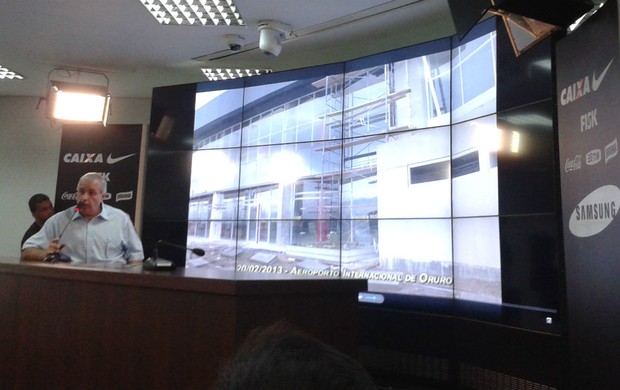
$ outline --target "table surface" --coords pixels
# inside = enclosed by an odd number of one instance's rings
[[[295,291],[309,293],[313,291],[320,292],[331,291],[336,293],[354,290],[361,291],[367,291],[367,279],[324,278],[300,275],[288,275],[261,273],[241,272],[200,268],[179,268],[169,271],[149,271],[143,270],[141,265],[130,265],[112,264],[106,267],[96,266],[19,262],[14,258],[0,257],[0,272],[54,278],[70,279],[84,281],[169,289],[173,290],[211,292],[236,295],[243,294],[269,294]]]

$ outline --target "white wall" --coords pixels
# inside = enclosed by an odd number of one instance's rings
[[[2,167],[0,174],[0,257],[14,257],[16,261],[19,255],[19,245],[24,232],[33,221],[27,203],[31,195],[38,192],[47,193],[53,200],[56,185],[61,136],[61,125],[53,124],[46,118],[44,101],[37,110],[38,97],[0,97],[0,160]],[[150,118],[150,99],[113,99],[111,103],[111,114],[107,123],[114,124],[147,124]]]

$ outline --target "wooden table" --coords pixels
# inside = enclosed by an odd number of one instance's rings
[[[196,269],[181,269],[165,273],[148,273],[139,267],[121,268],[96,268],[41,264],[11,264],[0,258],[0,389],[208,389],[216,376],[219,366],[231,356],[250,330],[284,319],[354,357],[357,352],[357,294],[367,288],[366,280],[316,279],[267,279],[265,275],[218,272]]]

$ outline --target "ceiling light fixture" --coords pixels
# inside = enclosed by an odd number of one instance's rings
[[[7,68],[0,65],[0,79],[16,79],[20,80],[25,78],[23,76]]]
[[[159,23],[165,25],[187,25],[191,26],[214,25],[223,25],[244,26],[245,23],[232,0],[139,0]]]
[[[103,73],[74,69],[57,68],[52,70],[48,75],[48,92],[47,99],[48,117],[56,120],[89,122],[106,124],[109,108],[110,97],[108,92],[109,78]]]
[[[238,78],[247,77],[271,73],[273,71],[270,69],[225,69],[219,68],[215,69],[209,68],[201,68],[202,71],[209,81],[214,81],[234,79]]]

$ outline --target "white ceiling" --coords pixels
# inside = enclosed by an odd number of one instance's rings
[[[76,68],[106,73],[110,81],[110,93],[113,97],[151,97],[152,87],[202,81],[206,80],[200,67],[270,68],[278,71],[352,59],[454,34],[454,27],[446,0],[235,0],[247,27],[211,26],[161,26],[138,0],[0,0],[4,5],[0,14],[0,65],[26,76],[24,80],[0,80],[0,96],[45,96],[47,87],[48,73],[55,68]],[[258,22],[267,19],[279,20],[292,26],[293,36],[284,42],[282,52],[278,57],[268,57],[258,50]],[[245,46],[237,53],[230,52],[224,37],[227,33],[245,36]]]

